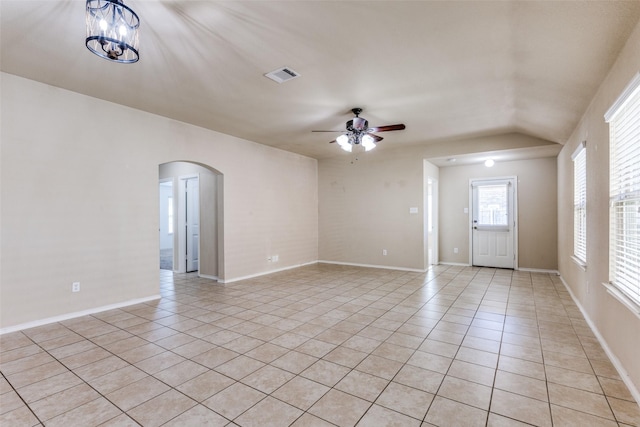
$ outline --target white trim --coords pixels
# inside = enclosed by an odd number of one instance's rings
[[[560,274],[558,270],[543,269],[533,268],[518,268],[514,270],[535,273],[554,274],[559,276]]]
[[[640,391],[635,387],[628,374],[618,359],[614,354],[582,306],[579,301],[575,296],[571,289],[562,276],[559,277],[572,298],[574,302],[581,312],[585,320],[599,342],[611,362],[617,371],[622,380],[629,390],[636,402],[640,402]]]
[[[497,185],[504,184],[504,181],[508,181],[515,178],[514,176],[507,176],[503,177],[496,177],[474,178],[470,178],[470,187],[474,187],[482,185]]]
[[[640,306],[637,304],[630,298],[614,285],[609,283],[601,283],[606,288],[607,292],[621,303],[631,311],[634,315],[640,319]]]
[[[578,144],[577,148],[574,151],[571,157],[572,161],[575,161],[575,159],[582,151],[582,150],[586,149],[586,140]]]
[[[430,268],[424,269],[415,269],[392,266],[385,266],[342,262],[324,260],[319,260],[286,267],[245,276],[242,276],[225,280],[217,278],[218,283],[224,284],[244,280],[250,279],[288,270],[320,263],[360,267],[384,269],[423,273],[428,271]],[[456,265],[469,266],[465,264],[449,264],[452,265]],[[212,277],[200,276],[207,278],[214,278]],[[438,263],[442,265],[447,263]]]
[[[604,116],[605,121],[608,123],[613,120],[618,111],[620,111],[625,103],[634,92],[634,91],[640,87],[640,72],[637,72],[635,76],[631,80],[621,94],[613,104],[607,111]]]
[[[578,266],[581,270],[586,272],[587,268],[587,266],[585,262],[579,258],[574,255],[572,255],[571,258],[574,263],[578,265]]]
[[[218,279],[218,283],[224,284],[259,277],[274,273],[293,269],[305,266],[316,264],[319,261],[313,261],[309,262],[285,267],[278,269],[270,270],[250,275],[237,277],[229,279]]]
[[[149,297],[130,300],[124,302],[112,304],[91,309],[66,314],[43,319],[3,328],[0,329],[0,335],[18,331],[25,329],[36,327],[80,317],[106,311],[120,308],[134,305],[151,301],[161,299],[161,295],[154,295]]]
[[[385,269],[394,270],[424,273],[430,269],[416,269],[393,266],[376,265],[353,263],[343,262],[323,260],[317,260],[318,263],[330,264],[350,266],[370,268]]]
[[[439,209],[439,198],[438,194],[439,186],[439,180],[433,177],[425,174],[426,179],[423,183],[423,231],[424,237],[423,248],[425,261],[424,266],[428,270],[431,265],[437,265],[439,260],[439,250],[438,246],[439,234],[439,219],[438,215]],[[429,257],[429,237],[431,234],[432,244],[432,257],[430,261]],[[430,185],[432,191],[431,196],[431,210],[429,210],[428,195]],[[432,226],[432,230],[428,229],[429,220],[431,220]],[[423,158],[423,173],[425,167],[424,165],[427,160]]]
[[[198,273],[198,277],[207,279],[219,281],[219,277],[217,276],[207,275]]]

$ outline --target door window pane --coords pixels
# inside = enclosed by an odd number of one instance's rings
[[[498,185],[478,186],[478,208],[479,212],[478,219],[478,225],[491,225],[508,226],[508,211],[507,206],[508,200],[506,183]]]

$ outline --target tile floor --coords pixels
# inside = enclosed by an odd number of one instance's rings
[[[426,274],[319,264],[225,285],[187,275],[161,271],[161,300],[0,336],[0,425],[17,426],[292,426],[611,426],[640,425],[640,410],[557,276],[491,269],[438,266]]]

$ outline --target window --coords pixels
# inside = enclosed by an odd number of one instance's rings
[[[486,185],[478,186],[478,225],[508,226],[507,191],[507,184],[498,184],[496,185]]]
[[[609,280],[614,294],[619,291],[622,295],[618,295],[636,314],[640,313],[640,73],[638,73],[622,94],[606,114],[605,119],[610,125],[610,194],[609,237],[610,241],[609,260]]]
[[[582,266],[586,266],[586,151],[585,146],[586,142],[582,142],[573,154],[572,158],[574,166],[574,259]]]

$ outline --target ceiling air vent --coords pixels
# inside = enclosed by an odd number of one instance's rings
[[[282,83],[298,77],[300,76],[300,74],[287,67],[281,68],[268,73],[264,75],[274,81],[278,83]]]

